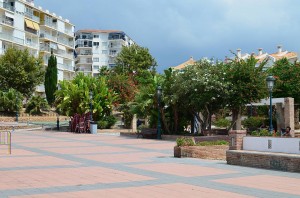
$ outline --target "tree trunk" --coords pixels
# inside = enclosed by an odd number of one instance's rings
[[[174,130],[176,134],[178,131],[178,115],[177,106],[175,105],[173,106],[174,120]]]
[[[232,129],[235,130],[241,130],[241,109],[240,107],[236,109],[233,109],[232,112]]]
[[[166,120],[165,115],[165,114],[162,108],[160,108],[161,115],[161,119],[164,127],[164,130],[168,133],[166,134],[170,134],[170,131],[169,126]]]

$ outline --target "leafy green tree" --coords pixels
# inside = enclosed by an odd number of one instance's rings
[[[130,46],[124,46],[119,54],[117,55],[116,60],[116,67],[113,69],[115,73],[122,74],[124,74],[131,77],[134,81],[136,85],[145,84],[150,83],[153,76],[155,72],[155,68],[157,64],[155,60],[151,55],[148,49],[137,45],[132,45]]]
[[[192,130],[193,128],[193,121],[196,117],[200,123],[203,130],[208,128],[209,130],[211,127],[211,115],[219,110],[224,104],[224,96],[226,96],[227,89],[228,83],[224,82],[225,74],[225,68],[222,63],[213,64],[210,60],[202,59],[192,66],[187,67],[184,72],[180,72],[175,75],[175,80],[171,88],[171,93],[173,93],[172,101],[177,101],[179,109],[184,112],[185,116],[191,120]]]
[[[10,89],[7,91],[0,91],[0,111],[3,111],[8,113],[19,112],[22,107],[22,104],[23,98],[22,94],[14,89]]]
[[[102,118],[111,114],[113,104],[118,96],[111,90],[109,90],[104,77],[100,77],[96,78],[79,73],[72,81],[64,81],[60,82],[61,89],[55,92],[56,99],[55,103],[58,110],[63,114],[68,116],[72,116],[76,113],[81,114],[86,113],[90,111],[90,101],[92,104],[93,120],[98,121],[102,119]],[[93,98],[91,101],[89,96],[90,90],[93,94]]]
[[[287,97],[291,97],[294,98],[295,104],[300,104],[300,64],[296,62],[295,63],[291,63],[285,58],[282,59],[278,61],[276,61],[274,66],[268,72],[276,77],[275,86],[273,92],[273,96],[279,98]],[[299,123],[299,106],[295,105],[295,123]]]
[[[55,96],[54,94],[57,89],[57,76],[58,72],[57,67],[57,62],[56,58],[53,54],[53,52],[51,52],[51,55],[48,61],[48,66],[46,70],[45,77],[44,86],[45,84],[45,91],[46,97],[48,104],[52,106],[52,105],[55,100]]]
[[[32,96],[28,102],[26,106],[26,113],[28,113],[32,115],[38,115],[42,114],[42,111],[40,110],[47,110],[49,107],[47,101],[46,102],[45,98],[42,97],[38,95],[36,96]]]
[[[256,65],[258,60],[252,56],[248,59],[244,60],[236,58],[225,65],[226,67],[226,75],[224,80],[229,84],[228,89],[227,87],[228,92],[225,97],[227,105],[231,109],[232,113],[232,129],[241,129],[241,112],[243,107],[247,104],[252,102],[256,102],[261,99],[267,97],[267,91],[265,79],[266,79],[266,75],[263,71],[263,68],[267,60],[261,62],[257,68]]]
[[[34,91],[36,86],[43,82],[44,76],[43,61],[41,57],[37,58],[30,54],[28,50],[21,50],[14,48],[10,48],[6,50],[4,55],[0,57],[0,89],[5,90],[12,88],[18,91],[24,95],[24,96],[29,97]]]

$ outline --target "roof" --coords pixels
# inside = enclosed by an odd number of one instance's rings
[[[84,29],[82,30],[78,30],[77,33],[81,32],[82,33],[111,33],[118,32],[122,32],[124,31],[116,30],[102,30],[88,29]]]
[[[284,51],[285,52],[277,53],[279,52],[275,53],[269,55],[273,57],[277,60],[279,60],[283,58],[291,59],[293,58],[297,58],[298,56],[296,52],[292,52]]]
[[[183,69],[188,66],[193,65],[197,62],[192,58],[194,57],[189,57],[191,58],[187,61],[177,66],[173,67],[171,67],[175,70],[179,70]]]

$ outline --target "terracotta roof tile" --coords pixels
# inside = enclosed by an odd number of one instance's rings
[[[183,69],[188,66],[193,65],[197,62],[193,59],[193,58],[192,56],[189,60],[177,66],[173,67],[171,67],[175,70],[179,70]]]

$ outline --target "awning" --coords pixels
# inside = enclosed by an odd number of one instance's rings
[[[34,22],[32,22],[35,28],[34,29],[38,31],[40,30],[38,23]]]
[[[57,44],[58,49],[65,51],[66,51],[66,47],[59,44]]]
[[[5,12],[5,16],[10,18],[14,19],[14,15],[8,12]]]
[[[25,23],[27,27],[35,30],[35,27],[32,21],[25,19]]]

